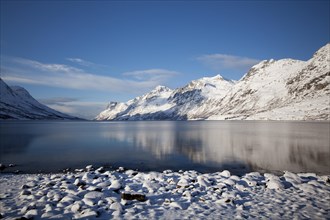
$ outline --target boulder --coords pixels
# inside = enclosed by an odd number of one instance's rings
[[[137,200],[142,202],[147,200],[146,196],[143,194],[136,194],[126,193],[122,193],[121,196],[122,199],[129,200]]]

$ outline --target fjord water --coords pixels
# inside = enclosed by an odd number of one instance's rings
[[[7,164],[12,163],[18,165],[13,168],[6,169],[7,172],[17,170],[30,173],[45,172],[57,172],[66,168],[82,168],[92,163],[95,167],[103,166],[116,168],[120,166],[145,171],[161,171],[166,169],[179,170],[196,170],[202,172],[212,172],[226,169],[238,175],[253,171],[266,172],[275,172],[287,170],[294,172],[313,172],[321,174],[330,174],[330,142],[329,138],[330,128],[330,122],[265,121],[172,121],[94,122],[50,121],[0,121],[0,163]]]

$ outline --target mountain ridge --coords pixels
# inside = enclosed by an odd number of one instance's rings
[[[33,119],[40,120],[46,119],[53,120],[79,120],[80,118],[75,117],[59,112],[44,105],[40,103],[32,97],[28,91],[22,87],[18,86],[8,86],[0,77],[0,119],[10,119],[29,120]]]
[[[239,119],[268,120],[329,120],[330,110],[330,86],[330,60],[329,56],[330,50],[330,44],[328,43],[313,54],[313,56],[307,61],[296,60],[288,58],[277,60],[265,60],[255,65],[238,81],[225,80],[220,74],[213,77],[205,77],[192,81],[185,86],[175,89],[157,93],[150,92],[124,103],[117,103],[115,108],[103,110],[94,120],[209,120]]]

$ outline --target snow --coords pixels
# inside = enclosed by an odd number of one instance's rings
[[[264,61],[256,65],[239,81],[235,85],[225,98],[218,103],[221,107],[217,111],[212,113],[208,119],[212,120],[233,119],[272,120],[329,120],[329,113],[330,78],[329,69],[330,57],[329,59],[330,43],[323,47],[308,61],[301,61],[289,59]]]
[[[118,117],[130,117],[138,114],[155,113],[161,111],[165,111],[171,108],[173,105],[167,103],[167,100],[171,95],[173,91],[165,86],[157,86],[150,92],[142,96],[136,98],[125,103],[110,102],[106,110],[100,113],[95,119],[98,120],[112,120]]]
[[[285,219],[326,219],[330,217],[330,176],[320,176],[313,173],[293,173],[285,171],[282,175],[278,176],[268,173],[262,174],[255,172],[246,174],[240,177],[233,175],[228,171],[201,174],[195,171],[183,171],[175,172],[168,170],[161,172],[151,172],[147,173],[130,170],[124,171],[107,171],[103,172],[88,170],[82,172],[59,174],[22,174],[18,175],[0,174],[0,210],[2,219],[30,218],[37,219],[47,218],[68,219],[168,219],[231,219],[235,218],[242,219],[250,218]],[[84,182],[87,176],[89,181],[82,185],[75,185],[74,182]],[[112,187],[108,187],[109,183],[115,186],[116,190]]]
[[[10,87],[0,78],[0,95],[1,93],[0,100],[0,119],[25,119],[23,120],[30,119],[79,119],[74,117],[61,113],[41,104],[30,95],[28,91],[23,88],[18,86],[14,86]]]
[[[107,109],[97,116],[95,120],[213,120],[222,120],[226,119],[237,120],[330,120],[330,114],[329,108],[330,102],[330,44],[327,44],[316,52],[310,60],[304,61],[290,59],[272,60],[265,60],[252,67],[240,80],[236,82],[224,79],[220,74],[213,77],[204,77],[200,79],[192,81],[185,86],[177,89],[171,90],[165,87],[159,86],[150,92],[144,95],[121,104],[115,109]]]
[[[141,120],[160,119],[180,119],[180,117],[184,117],[185,112],[188,111],[195,114],[201,104],[198,104],[199,100],[206,102],[210,99],[216,98],[219,99],[223,97],[227,90],[231,88],[234,84],[234,82],[226,80],[221,75],[217,75],[213,77],[204,77],[198,80],[194,80],[184,87],[172,90],[164,86],[158,86],[150,92],[144,95],[131,100],[125,103],[121,103],[111,104],[112,102],[108,105],[107,109],[100,113],[95,119],[98,120]],[[185,100],[193,99],[194,103],[185,102]],[[188,114],[188,118],[194,117]]]

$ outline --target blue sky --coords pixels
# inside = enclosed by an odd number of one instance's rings
[[[48,105],[64,112],[91,118],[104,108],[108,101],[125,101],[143,94],[159,84],[174,88],[184,85],[193,79],[220,74],[229,79],[239,80],[250,67],[261,60],[270,59],[292,58],[303,60],[308,60],[317,49],[329,42],[329,1],[14,1],[5,1],[1,0],[1,77],[10,85],[20,85],[26,88],[35,98]]]

